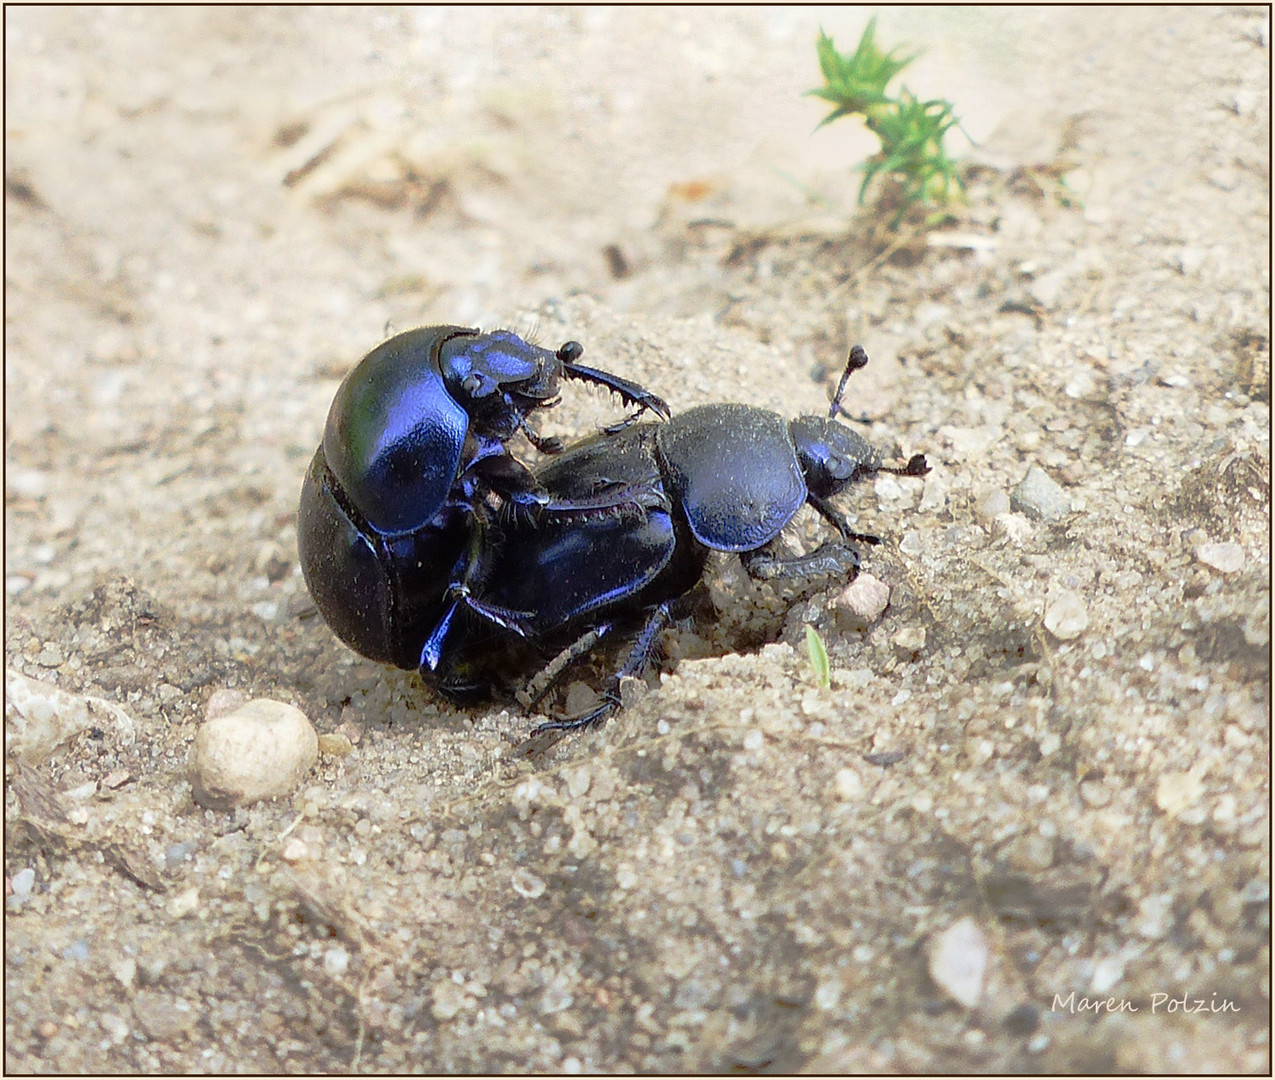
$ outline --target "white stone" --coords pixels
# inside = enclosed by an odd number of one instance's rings
[[[1101,995],[1105,994],[1117,984],[1124,977],[1124,962],[1120,956],[1107,956],[1098,961],[1095,966],[1090,985],[1092,991],[1096,994]]]
[[[1162,775],[1157,784],[1155,798],[1156,806],[1170,817],[1180,817],[1184,811],[1198,803],[1204,794],[1205,788],[1201,772],[1195,770],[1169,772]]]
[[[956,1002],[966,1008],[974,1008],[982,996],[984,977],[988,965],[990,952],[986,937],[972,918],[965,917],[931,937],[929,952],[929,974],[937,986]]]
[[[1044,614],[1044,625],[1049,632],[1060,641],[1074,640],[1089,626],[1088,612],[1084,599],[1079,593],[1072,591],[1065,591],[1060,593],[1050,601]]]
[[[842,768],[836,773],[835,784],[837,795],[845,801],[857,801],[862,797],[864,788],[862,780],[857,772],[850,768]]]
[[[38,764],[46,760],[59,745],[91,726],[92,720],[85,700],[61,690],[54,685],[31,679],[7,668],[6,673],[5,745],[6,756],[15,755],[32,764]]]
[[[891,639],[891,643],[897,652],[903,655],[907,655],[921,651],[925,647],[927,636],[924,627],[905,627],[897,632]]]
[[[512,886],[515,892],[528,899],[536,899],[546,891],[545,881],[525,868],[520,867],[515,870],[512,876]]]
[[[1245,563],[1245,551],[1239,544],[1232,542],[1206,543],[1197,546],[1195,553],[1199,561],[1223,573],[1233,573],[1242,569]]]
[[[345,974],[349,966],[350,954],[344,946],[338,945],[327,950],[324,954],[323,961],[325,973],[332,977],[339,977]]]
[[[189,773],[196,802],[208,808],[226,809],[292,793],[318,759],[318,736],[306,716],[290,704],[258,698],[230,713],[204,722],[196,735],[189,759]]]
[[[866,628],[878,619],[888,606],[890,598],[890,587],[870,574],[861,573],[832,602],[836,620],[843,629]]]
[[[1138,915],[1133,928],[1141,936],[1154,940],[1163,938],[1172,927],[1174,921],[1173,906],[1173,896],[1170,892],[1145,896],[1139,903]]]

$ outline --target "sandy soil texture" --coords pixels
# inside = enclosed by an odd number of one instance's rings
[[[883,9],[879,39],[924,50],[903,81],[923,97],[949,97],[976,143],[968,203],[938,232],[892,238],[854,200],[870,137],[847,122],[815,132],[818,27],[851,47],[871,12],[847,8],[15,8],[6,9],[6,745],[62,722],[45,753],[6,753],[5,1067],[12,1071],[1269,1071],[1270,306],[1268,8]],[[889,453],[929,455],[926,480],[883,478],[839,500],[858,527],[886,537],[864,568],[892,590],[889,609],[864,629],[837,603],[844,582],[756,586],[725,556],[710,563],[712,614],[666,635],[667,661],[616,720],[528,762],[515,752],[535,720],[506,707],[454,709],[406,674],[355,657],[312,614],[295,556],[297,492],[339,378],[388,332],[434,321],[499,326],[585,344],[587,360],[649,384],[678,408],[733,398],[795,414],[823,409],[852,342],[872,355],[848,402],[860,430]],[[324,737],[319,762],[292,797],[216,812],[193,803],[185,757],[212,700],[270,697],[300,707]],[[540,430],[573,438],[618,415],[604,394],[572,386]],[[817,686],[805,648],[808,626],[827,643],[831,686]],[[815,514],[801,515],[794,544],[827,538]]]

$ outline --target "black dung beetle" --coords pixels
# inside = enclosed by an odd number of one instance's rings
[[[851,352],[828,417],[809,416],[786,422],[776,413],[738,403],[693,408],[661,425],[644,424],[577,443],[535,471],[538,487],[558,500],[582,502],[602,491],[626,493],[613,506],[586,514],[540,516],[534,527],[506,520],[486,532],[462,577],[450,583],[450,603],[423,651],[454,685],[489,686],[500,677],[501,641],[519,651],[509,632],[538,652],[564,649],[524,705],[543,692],[562,669],[614,631],[639,628],[630,656],[609,682],[598,706],[581,716],[548,722],[535,731],[576,729],[599,723],[618,707],[620,679],[644,671],[676,602],[700,582],[709,549],[739,553],[748,574],[759,579],[857,572],[861,558],[849,541],[878,544],[879,538],[854,531],[828,501],[851,484],[883,472],[922,477],[930,470],[923,454],[900,466],[884,465],[870,443],[835,420],[849,374],[867,364],[867,354],[857,345]],[[806,502],[834,526],[841,536],[804,555],[785,558],[772,544]]]
[[[578,363],[583,347],[572,341],[551,352],[503,330],[485,333],[457,326],[430,326],[398,334],[367,354],[342,382],[330,407],[323,437],[304,480],[298,518],[298,546],[306,584],[324,620],[344,643],[368,658],[410,669],[420,665],[422,641],[437,620],[446,588],[465,560],[472,516],[488,514],[490,495],[525,510],[569,511],[573,508],[538,491],[531,472],[508,452],[505,443],[521,430],[540,451],[559,452],[560,441],[537,438],[525,425],[530,412],[556,403],[561,377],[581,380],[611,389],[638,411],[608,430],[622,430],[647,409],[668,417],[667,404],[635,383]]]

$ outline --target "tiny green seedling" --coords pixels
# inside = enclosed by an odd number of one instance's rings
[[[889,178],[897,187],[898,210],[891,225],[896,227],[910,208],[918,204],[939,209],[926,224],[942,219],[941,207],[961,196],[965,187],[955,162],[948,157],[943,145],[944,136],[960,123],[950,102],[938,99],[923,101],[903,87],[895,97],[886,93],[887,84],[917,56],[897,57],[898,50],[883,53],[875,43],[876,17],[868,23],[853,54],[839,53],[832,39],[821,30],[816,49],[826,85],[806,92],[835,106],[815,130],[843,116],[862,115],[867,128],[880,140],[881,148],[862,167],[865,176],[858,197],[862,205],[871,182],[879,175]],[[893,201],[887,193],[882,201]]]
[[[825,644],[817,631],[812,626],[806,625],[806,641],[811,665],[817,686],[825,689],[830,688],[830,663]]]

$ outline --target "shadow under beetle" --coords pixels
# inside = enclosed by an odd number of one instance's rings
[[[930,469],[920,453],[900,466],[885,466],[868,441],[835,420],[849,375],[868,362],[864,349],[853,348],[827,417],[805,416],[788,422],[774,412],[741,404],[715,404],[692,409],[662,424],[642,424],[583,440],[535,470],[537,488],[568,505],[583,503],[603,492],[623,492],[612,507],[571,515],[544,513],[533,524],[507,518],[489,528],[477,524],[471,542],[476,548],[462,575],[450,582],[446,611],[425,645],[422,676],[479,692],[500,680],[500,665],[521,647],[542,655],[563,650],[522,697],[525,706],[533,703],[570,662],[587,654],[609,634],[637,631],[635,642],[624,664],[609,680],[596,707],[581,715],[544,723],[533,732],[582,728],[603,722],[618,706],[621,679],[643,673],[678,602],[700,581],[710,549],[738,553],[749,576],[764,579],[857,573],[861,556],[849,542],[880,544],[878,537],[856,532],[827,501],[855,482],[883,472],[923,477]],[[783,557],[772,543],[807,502],[838,530],[839,537],[802,556]]]
[[[505,330],[485,333],[457,326],[429,326],[399,334],[374,349],[345,377],[331,404],[323,437],[304,480],[298,517],[298,547],[306,585],[326,623],[345,644],[371,659],[410,669],[420,666],[422,645],[440,615],[448,584],[464,569],[473,520],[491,516],[493,494],[500,503],[527,511],[584,512],[615,503],[606,493],[577,505],[541,492],[532,473],[508,452],[505,444],[520,430],[542,452],[560,452],[558,439],[540,439],[526,427],[529,413],[556,403],[562,377],[605,386],[638,411],[608,430],[623,430],[647,409],[668,417],[668,405],[636,383],[579,363],[583,348],[572,340],[553,352],[534,345]]]

